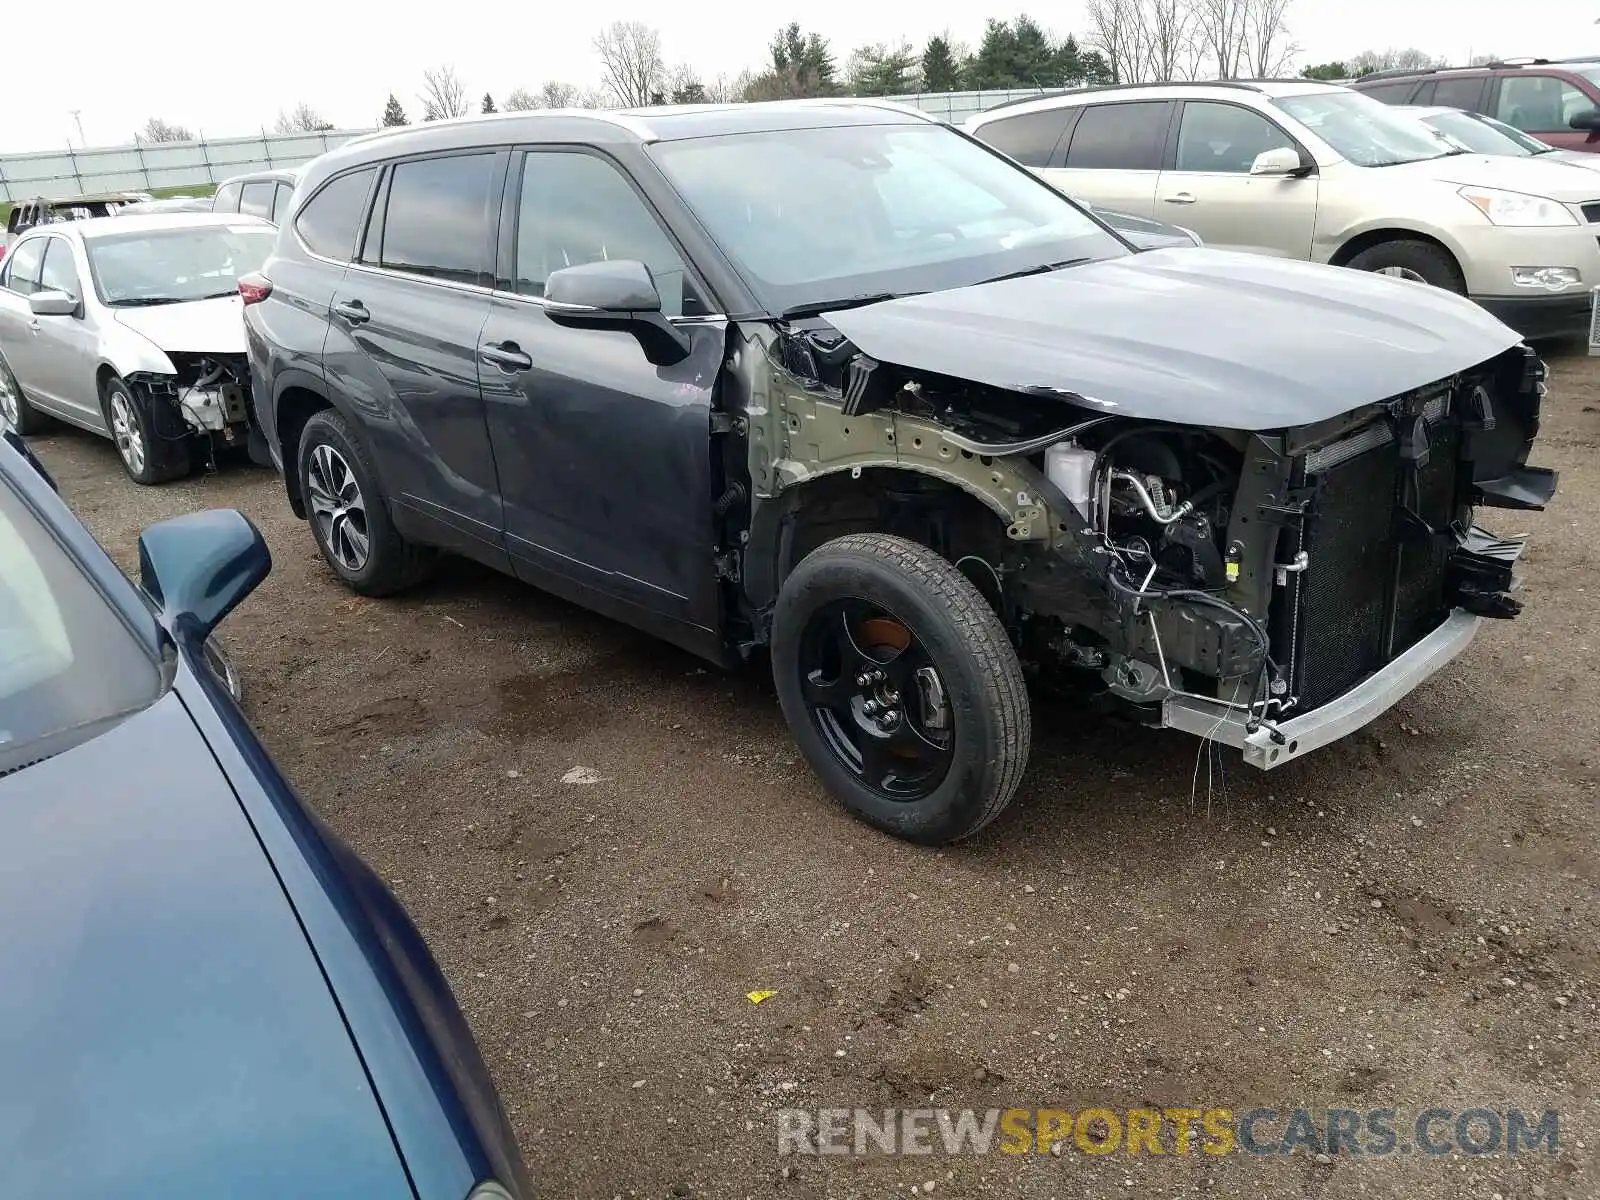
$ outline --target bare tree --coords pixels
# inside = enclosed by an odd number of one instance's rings
[[[1146,15],[1141,24],[1145,32],[1147,43],[1146,61],[1151,79],[1159,81],[1194,77],[1198,64],[1195,48],[1198,42],[1194,7],[1190,0],[1145,0]]]
[[[1194,7],[1198,36],[1205,48],[1205,57],[1216,78],[1227,80],[1239,77],[1245,65],[1249,30],[1247,7],[1251,0],[1195,0]]]
[[[280,110],[274,126],[275,132],[286,134],[301,132],[318,132],[332,129],[334,125],[325,121],[319,113],[303,100],[287,113]]]
[[[1103,53],[1114,77],[1118,82],[1133,83],[1146,81],[1149,52],[1149,40],[1140,0],[1089,0],[1087,11],[1090,32],[1087,37],[1088,44]]]
[[[615,21],[595,38],[594,46],[601,59],[604,85],[623,107],[645,106],[658,101],[666,91],[666,73],[660,47],[660,35],[656,29],[637,21]]]
[[[1290,40],[1284,17],[1292,0],[1245,0],[1245,57],[1251,73],[1255,78],[1275,78],[1283,75],[1300,48]]]
[[[135,141],[162,143],[189,141],[195,140],[195,134],[186,127],[175,123],[171,123],[156,117],[150,117],[142,130],[135,134]]]
[[[1445,61],[1416,48],[1397,49],[1392,47],[1384,50],[1368,50],[1360,52],[1346,61],[1353,77],[1358,77],[1382,70],[1398,69],[1411,70],[1447,65]]]
[[[723,104],[738,102],[742,97],[744,86],[739,79],[731,79],[724,74],[720,74],[714,79],[703,83],[705,98],[708,103]]]
[[[464,87],[451,66],[445,65],[424,71],[424,88],[420,96],[423,106],[423,121],[430,121],[464,116],[470,111]]]
[[[526,111],[540,108],[540,102],[533,94],[523,88],[518,88],[509,93],[505,100],[505,107],[507,111]]]

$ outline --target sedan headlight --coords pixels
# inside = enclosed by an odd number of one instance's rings
[[[1468,186],[1459,189],[1459,195],[1475,206],[1493,225],[1509,227],[1553,227],[1579,224],[1577,218],[1561,203],[1544,197],[1503,190]]]

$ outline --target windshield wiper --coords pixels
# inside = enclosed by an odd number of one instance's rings
[[[123,307],[135,307],[152,306],[181,303],[187,302],[182,298],[174,297],[143,297],[108,301],[108,306]]]
[[[785,321],[820,315],[827,312],[849,309],[905,297],[923,294],[922,292],[880,292],[860,294],[840,299],[810,302],[792,306],[783,310],[780,315]]]
[[[1078,257],[1070,259],[1028,267],[979,281],[983,284],[1047,273],[1080,265],[1093,261],[1092,257]]]

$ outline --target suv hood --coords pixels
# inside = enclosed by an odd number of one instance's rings
[[[1375,173],[1394,172],[1456,184],[1495,188],[1536,195],[1570,204],[1586,203],[1600,199],[1600,182],[1593,171],[1543,158],[1458,154],[1425,161],[1380,168],[1362,168]]]
[[[1518,334],[1465,298],[1426,285],[1369,273],[1260,256],[1198,248],[1150,251],[1038,275],[915,296],[825,314],[825,319],[869,357],[901,366],[1010,389],[1059,395],[1110,414],[1245,430],[1279,429],[1327,419],[1475,366],[1519,343]]]
[[[177,693],[170,691],[150,708],[67,752],[0,778],[0,986],[0,1196],[19,1197],[66,1193],[137,1200],[262,1196],[412,1197],[412,1190],[365,1072],[312,948],[235,794]]]
[[[246,347],[241,298],[235,293],[224,297],[148,307],[120,307],[111,309],[117,322],[142,334],[164,352],[216,354],[244,354]]]

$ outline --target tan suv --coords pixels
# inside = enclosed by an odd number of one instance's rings
[[[1348,88],[1305,82],[1235,82],[1110,87],[1067,92],[991,109],[967,121],[967,131],[1037,171],[1075,198],[1138,215],[1180,220],[1213,247],[1310,260],[1400,276],[1466,294],[1528,337],[1568,336],[1589,328],[1590,290],[1600,284],[1600,184],[1595,172],[1557,163],[1471,154],[1412,119]]]

